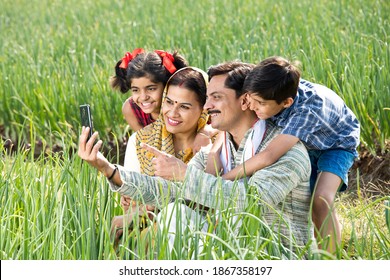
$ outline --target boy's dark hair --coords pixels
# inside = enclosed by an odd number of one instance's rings
[[[234,61],[226,62],[216,65],[209,67],[207,72],[210,79],[215,76],[227,74],[228,76],[225,81],[225,87],[235,90],[236,94],[236,98],[239,98],[245,92],[243,87],[245,79],[248,74],[255,66],[255,64],[241,62],[241,61],[236,60]]]
[[[196,93],[196,98],[202,108],[206,102],[206,95],[207,87],[205,79],[202,74],[202,73],[190,67],[186,68],[173,74],[172,78],[168,82],[167,86],[179,86],[183,88],[187,89]]]
[[[130,61],[126,69],[119,67],[123,60],[118,61],[115,67],[115,76],[111,77],[110,82],[112,88],[118,90],[123,93],[130,91],[132,79],[137,78],[148,77],[152,82],[157,83],[163,83],[164,86],[172,74],[167,70],[163,64],[161,56],[154,52],[145,52],[137,55]],[[188,66],[188,62],[180,55],[175,51],[172,55],[174,59],[173,64],[176,68],[178,70],[184,67]]]
[[[262,61],[248,74],[244,84],[244,90],[254,94],[266,100],[275,100],[279,105],[288,98],[295,98],[298,88],[300,77],[300,72],[298,68],[293,65],[285,58],[275,56],[266,59]]]

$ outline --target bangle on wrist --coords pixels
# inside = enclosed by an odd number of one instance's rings
[[[109,178],[108,176],[108,180],[111,181],[118,169],[118,168],[116,165],[111,175],[110,176]]]

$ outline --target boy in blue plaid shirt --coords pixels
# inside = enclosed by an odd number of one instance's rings
[[[246,78],[244,88],[248,94],[251,105],[250,109],[255,111],[259,119],[270,119],[278,126],[282,128],[281,134],[276,137],[266,149],[221,177],[232,180],[253,174],[257,170],[267,167],[275,162],[299,141],[303,142],[308,150],[312,167],[310,185],[313,196],[313,207],[312,218],[316,228],[316,234],[320,247],[333,253],[341,240],[341,226],[339,222],[333,205],[336,193],[347,189],[348,177],[348,172],[358,154],[356,150],[359,143],[360,133],[360,126],[356,117],[339,96],[329,88],[300,79],[300,71],[288,61],[281,57],[270,57],[259,63]],[[215,146],[214,151],[219,147]]]

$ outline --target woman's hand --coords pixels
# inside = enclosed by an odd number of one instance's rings
[[[182,161],[173,156],[160,151],[157,149],[145,143],[141,143],[141,148],[145,149],[151,153],[155,156],[152,160],[155,171],[154,175],[169,180],[184,181],[187,165]]]
[[[220,155],[223,144],[225,138],[225,134],[223,133],[219,133],[208,155],[205,171],[205,172],[215,176],[222,174],[223,168],[220,158]]]
[[[120,205],[121,205],[125,213],[126,211],[127,213],[127,209],[128,210],[130,206],[132,201],[130,197],[125,195],[121,195],[120,201]]]
[[[208,146],[210,143],[211,145],[211,140],[209,136],[205,134],[201,133],[197,133],[196,137],[195,137],[192,150],[194,155],[203,147]]]
[[[214,129],[209,125],[207,125],[201,129],[197,134],[194,141],[193,148],[193,153],[194,155],[203,147],[207,146],[212,143],[219,131],[215,129]]]

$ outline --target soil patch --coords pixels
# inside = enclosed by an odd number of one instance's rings
[[[348,191],[357,193],[356,192],[360,189],[364,196],[375,196],[390,195],[390,141],[387,141],[383,154],[379,148],[377,148],[375,156],[371,153],[363,146],[360,147],[359,159],[355,163],[352,168],[349,177],[350,183],[350,187]]]

